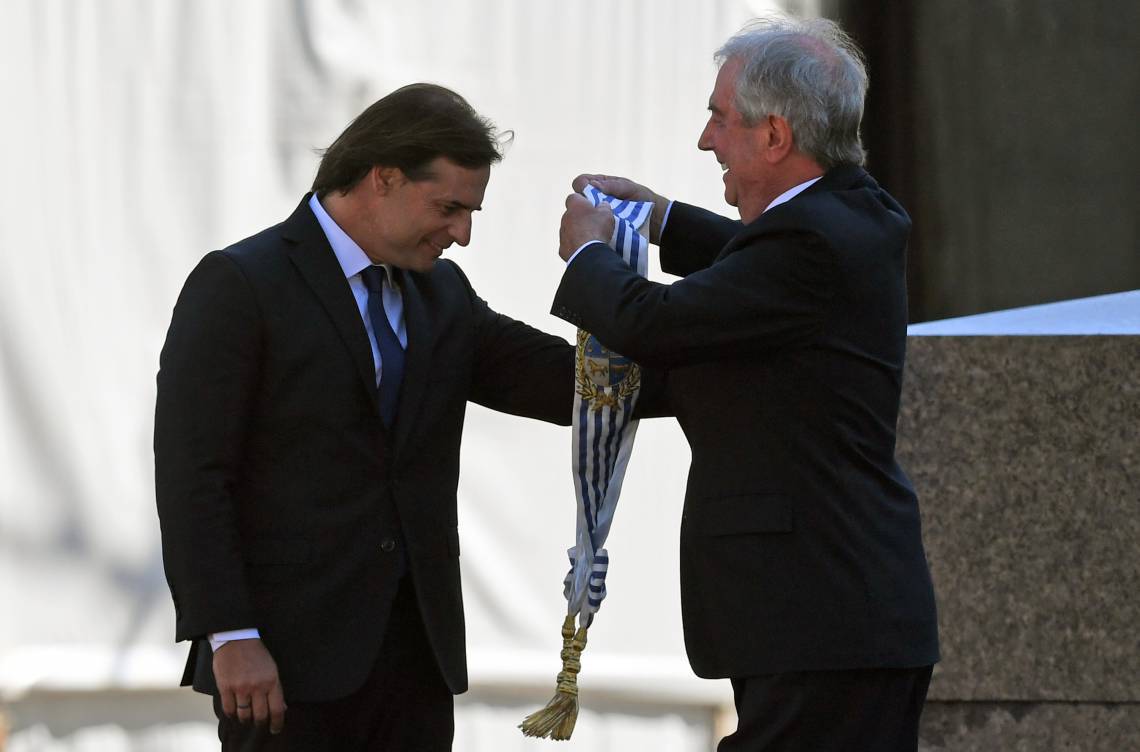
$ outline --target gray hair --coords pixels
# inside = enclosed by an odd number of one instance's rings
[[[731,60],[741,60],[742,66],[737,77],[734,104],[749,127],[770,115],[784,117],[790,125],[797,148],[811,157],[825,169],[844,164],[863,165],[865,154],[859,132],[867,80],[862,54],[848,35],[834,22],[824,19],[799,20],[772,18],[752,22],[731,38],[714,55],[720,67]]]

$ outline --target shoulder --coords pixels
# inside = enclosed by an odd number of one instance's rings
[[[200,259],[188,276],[184,284],[180,299],[204,298],[210,300],[256,297],[258,290],[279,285],[283,277],[285,255],[282,251],[280,241],[270,242],[271,230],[267,230],[221,249],[209,252]]]
[[[418,288],[425,291],[434,291],[444,294],[461,294],[473,297],[474,293],[469,279],[457,263],[449,259],[439,259],[428,272],[406,272],[415,282]]]
[[[811,188],[793,199],[770,210],[746,228],[742,234],[758,239],[765,235],[796,233],[820,239],[828,246],[839,248],[854,244],[904,244],[911,225],[910,218],[900,204],[860,167],[847,166],[833,170]]]
[[[252,301],[263,298],[274,290],[280,291],[291,276],[279,225],[264,230],[221,249],[210,251],[198,261],[186,279],[179,297],[180,302],[196,301],[209,305],[222,305],[222,301]]]
[[[254,269],[260,266],[280,261],[284,257],[283,248],[287,242],[283,236],[283,223],[275,225],[229,245],[215,253],[224,257],[232,263],[246,269]]]
[[[324,237],[309,207],[303,201],[289,218],[217,250],[211,251],[201,258],[189,276],[183,289],[183,295],[203,294],[208,299],[243,297],[273,300],[298,279],[295,266],[289,259],[296,247],[316,246]]]
[[[307,193],[287,218],[223,248],[220,253],[244,269],[255,270],[263,267],[270,268],[284,263],[292,248],[299,247],[321,251],[329,250],[328,241],[309,205]]]
[[[470,285],[468,278],[461,268],[455,261],[448,259],[441,259],[432,267],[431,274],[438,280],[451,282],[458,281],[468,286]]]

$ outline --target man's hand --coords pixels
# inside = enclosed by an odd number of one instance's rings
[[[615,219],[608,205],[595,207],[581,194],[575,193],[569,195],[566,200],[566,209],[561,219],[559,255],[566,262],[578,248],[587,243],[595,241],[609,243],[614,229]]]
[[[626,200],[654,202],[655,206],[650,218],[649,239],[652,244],[660,244],[661,225],[669,200],[646,187],[623,177],[594,174],[583,174],[576,177],[572,182],[573,191],[580,192],[588,184],[609,195]]]
[[[286,706],[275,662],[260,639],[243,639],[226,642],[213,654],[213,670],[224,712],[230,719],[235,717],[242,722],[269,723],[270,733],[277,734],[283,729]]]

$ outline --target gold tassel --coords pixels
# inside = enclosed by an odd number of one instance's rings
[[[563,647],[560,656],[564,665],[557,677],[556,693],[544,708],[530,715],[518,726],[527,737],[548,738],[555,740],[568,740],[573,732],[578,714],[578,693],[576,677],[581,668],[580,657],[587,641],[587,629],[583,626],[575,630],[574,615],[568,615],[562,626]]]

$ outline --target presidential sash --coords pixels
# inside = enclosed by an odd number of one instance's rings
[[[605,582],[610,557],[604,545],[613,519],[637,428],[633,415],[641,383],[641,369],[629,359],[604,347],[594,336],[580,329],[577,334],[572,466],[578,508],[575,545],[567,551],[571,567],[563,582],[568,611],[562,627],[562,671],[558,674],[556,692],[546,707],[528,716],[520,726],[526,736],[570,739],[578,714],[577,679],[587,631],[606,594]],[[607,203],[615,216],[615,228],[610,245],[640,276],[647,276],[648,222],[654,204],[616,199],[588,185],[581,191],[596,206]]]

